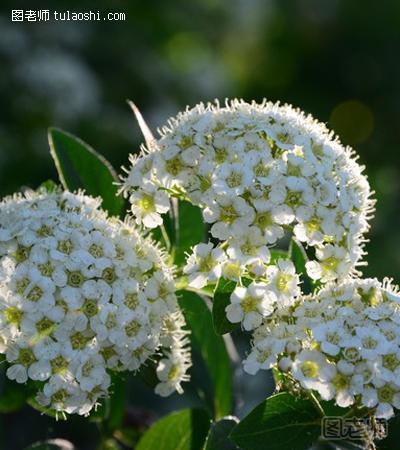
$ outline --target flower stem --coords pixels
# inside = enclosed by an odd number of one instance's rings
[[[160,230],[167,249],[169,252],[171,249],[171,242],[169,238],[168,234],[165,228],[164,224],[163,224],[161,225],[160,226]]]
[[[312,391],[307,391],[307,394],[309,398],[319,412],[322,418],[323,417],[325,416],[325,412],[322,407],[316,396],[314,395]]]

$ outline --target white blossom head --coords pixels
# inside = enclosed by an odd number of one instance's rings
[[[156,353],[163,355],[159,365],[164,368],[157,389],[163,395],[181,389],[180,383],[187,378],[186,371],[190,363],[183,317],[178,308],[171,268],[167,264],[164,254],[150,239],[140,235],[132,224],[108,217],[100,208],[100,200],[82,194],[57,191],[52,193],[29,193],[4,199],[0,204],[0,351],[5,354],[9,365],[7,376],[21,384],[33,379],[42,385],[36,399],[42,405],[59,412],[87,414],[101,397],[106,396],[110,383],[110,371],[137,370]]]
[[[322,124],[289,105],[282,106],[265,101],[259,104],[235,100],[222,107],[217,104],[200,104],[170,120],[160,131],[160,137],[138,157],[131,157],[131,164],[123,181],[123,191],[132,204],[132,210],[137,222],[151,228],[161,224],[161,215],[169,209],[168,197],[172,196],[187,200],[202,208],[204,220],[209,223],[212,237],[220,241],[229,259],[235,261],[243,268],[268,264],[269,258],[268,245],[273,245],[289,231],[300,241],[314,249],[314,256],[307,266],[308,275],[324,282],[341,278],[353,273],[363,254],[364,235],[369,228],[368,221],[373,211],[370,187],[353,151],[345,146]],[[214,268],[209,272],[212,279],[219,270]],[[200,278],[194,275],[195,284]]]
[[[316,294],[302,298],[291,310],[288,314],[266,319],[254,332],[252,350],[244,362],[244,369],[252,375],[261,369],[275,368],[287,374],[287,379],[293,381],[302,389],[314,391],[322,400],[334,400],[339,407],[360,406],[368,408],[379,418],[391,418],[395,409],[400,409],[400,296],[397,287],[393,287],[387,279],[383,284],[375,279],[348,279],[339,284],[330,283]]]

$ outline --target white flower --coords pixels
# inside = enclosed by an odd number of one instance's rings
[[[363,386],[363,380],[361,376],[356,374],[356,375],[353,374],[354,366],[349,371],[348,367],[344,368],[343,364],[339,364],[344,361],[339,361],[337,365],[338,372],[332,380],[332,383],[335,389],[335,400],[337,405],[343,408],[346,408],[352,405],[355,401],[356,395],[362,392]]]
[[[284,231],[281,225],[285,223],[285,210],[280,207],[276,207],[266,206],[263,204],[259,204],[255,200],[255,205],[257,210],[255,216],[253,223],[254,226],[258,227],[263,234],[266,242],[272,244],[284,236]]]
[[[263,351],[255,349],[250,354],[243,362],[244,366],[244,370],[249,374],[254,375],[261,369],[270,369],[276,362],[277,357],[276,354],[272,353],[267,349]]]
[[[182,393],[183,391],[180,384],[185,373],[186,369],[183,358],[178,355],[172,355],[168,358],[162,359],[159,364],[157,368],[157,375],[160,381],[155,388],[155,392],[163,397],[168,396],[175,391]],[[183,381],[186,379],[184,377]]]
[[[252,330],[261,324],[262,318],[269,315],[273,312],[276,299],[275,295],[271,292],[267,290],[265,285],[252,282],[248,287],[236,287],[230,297],[231,303],[226,308],[227,317],[229,321],[235,323],[242,322],[245,330]]]
[[[242,163],[231,163],[225,162],[214,172],[212,178],[214,189],[217,195],[222,195],[235,196],[241,194],[251,185],[253,178],[252,168],[247,165]]]
[[[333,356],[337,355],[340,351],[340,344],[343,338],[343,325],[341,321],[337,320],[333,320],[328,322],[316,325],[312,329],[314,338],[321,344],[321,349],[326,353]]]
[[[193,247],[192,252],[188,258],[184,269],[184,273],[188,274],[189,282],[189,286],[196,288],[201,288],[208,284],[216,281],[221,276],[222,270],[222,265],[226,259],[226,253],[219,247],[214,248],[213,244],[210,242],[207,244],[201,243]]]
[[[316,255],[319,261],[310,261],[306,263],[307,272],[310,277],[315,280],[319,279],[323,282],[331,281],[337,278],[342,278],[348,273],[351,266],[351,263],[348,257],[346,257],[346,251],[343,247],[335,246],[328,244],[327,246],[316,248]]]
[[[400,410],[400,388],[394,384],[383,384],[376,388],[370,387],[365,389],[362,396],[362,404],[369,408],[376,408],[376,412],[375,414],[377,418],[389,419],[394,416],[394,412],[393,407]]]
[[[280,302],[282,307],[288,306],[293,303],[295,299],[300,293],[299,283],[300,283],[299,277],[296,273],[295,266],[290,260],[278,259],[275,265],[268,266],[266,272],[266,276],[269,282],[269,288],[275,293],[278,300],[278,306]]]
[[[211,235],[221,240],[225,240],[238,235],[242,235],[247,226],[252,223],[254,216],[254,210],[243,198],[239,197],[230,198],[220,196],[214,204],[204,210],[203,215],[206,222],[213,223],[211,230]]]
[[[268,248],[265,244],[265,239],[260,230],[260,229],[253,226],[246,229],[242,237],[232,238],[229,242],[229,247],[227,250],[227,255],[233,260],[238,260],[244,265],[250,265],[258,261],[262,263],[268,263],[270,258],[270,252]]]
[[[98,386],[102,385],[105,381],[108,385],[110,382],[110,377],[106,372],[106,368],[104,364],[104,359],[99,353],[92,355],[89,353],[81,355],[79,359],[73,362],[73,367],[76,366],[76,378],[79,383],[80,387],[83,391],[91,392]]]
[[[376,360],[379,356],[387,353],[389,349],[389,345],[385,337],[376,327],[372,326],[360,326],[355,328],[356,335],[360,342],[359,346],[360,348],[360,352],[362,357],[368,360]]]
[[[321,396],[324,400],[329,400],[333,397],[331,381],[334,377],[336,372],[334,365],[329,363],[327,359],[320,352],[311,350],[303,350],[294,360],[291,368],[291,372],[296,380],[298,380],[304,388],[318,391]]]
[[[272,337],[268,337],[263,340],[257,342],[257,346],[253,348],[251,352],[243,362],[244,370],[248,373],[253,375],[257,373],[260,369],[266,370],[272,368],[276,364],[278,355],[280,353],[284,350],[284,346],[282,341],[277,340]]]
[[[164,192],[159,190],[157,191],[147,185],[146,186],[143,191],[136,191],[131,193],[130,200],[132,207],[132,211],[136,218],[137,224],[143,223],[143,225],[149,228],[155,228],[162,224],[161,214],[165,213],[169,210],[170,206],[169,200],[167,194]]]
[[[7,198],[0,203],[0,239],[0,296],[1,352],[6,354],[8,378],[24,383],[30,379],[42,382],[43,387],[36,397],[41,404],[60,412],[88,414],[100,397],[107,395],[110,379],[107,369],[136,370],[153,354],[173,355],[182,362],[178,381],[169,387],[181,390],[180,383],[187,379],[186,371],[190,364],[190,355],[182,317],[176,318],[173,329],[167,329],[165,323],[179,311],[174,289],[172,272],[163,253],[147,238],[142,237],[131,223],[109,218],[99,207],[101,201],[83,195],[59,191],[52,193],[35,193]],[[154,192],[155,213],[163,212],[158,200],[163,193]],[[144,222],[149,219],[148,211],[143,216]]]

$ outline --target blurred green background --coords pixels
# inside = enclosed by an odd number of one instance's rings
[[[76,134],[106,156],[116,168],[127,163],[128,153],[138,151],[142,137],[125,99],[133,99],[153,130],[186,106],[202,101],[238,97],[249,100],[266,98],[291,103],[312,114],[337,132],[344,143],[354,146],[365,165],[378,202],[369,245],[369,264],[363,273],[370,276],[389,276],[400,282],[400,82],[400,2],[393,0],[378,2],[351,0],[215,0],[84,1],[14,1],[2,0],[0,11],[0,195],[10,194],[24,186],[35,187],[45,180],[57,176],[48,152],[46,129],[54,125]],[[0,448],[17,450],[32,441],[60,434],[72,438],[83,449],[93,449],[97,444],[97,431],[76,420],[67,424],[55,424],[27,408],[23,413],[5,415],[2,422],[3,438]],[[11,9],[34,10],[124,12],[127,20],[121,22],[11,22]],[[181,399],[159,400],[139,387],[131,396],[146,408],[131,411],[131,420],[141,423],[180,405]],[[246,404],[236,412],[241,415],[262,398],[267,389],[264,376],[241,379]],[[22,418],[32,423],[22,434],[14,425]]]

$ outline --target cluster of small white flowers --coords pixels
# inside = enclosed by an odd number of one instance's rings
[[[226,308],[227,319],[233,323],[241,322],[245,330],[252,330],[258,327],[262,324],[264,318],[271,316],[276,311],[282,314],[286,310],[295,303],[301,292],[299,285],[300,281],[299,276],[296,272],[294,264],[290,260],[278,259],[276,265],[268,265],[263,274],[259,274],[259,276],[247,286],[238,285],[231,294],[230,299],[230,303]]]
[[[393,287],[387,279],[382,284],[375,279],[355,280],[349,279],[339,284],[328,283],[318,294],[302,298],[285,316],[276,315],[272,318],[264,320],[263,324],[254,332],[253,348],[244,363],[244,367],[247,372],[254,374],[260,369],[277,368],[286,373],[287,377],[303,389],[316,391],[323,400],[335,400],[340,407],[348,407],[354,405],[370,408],[378,418],[391,418],[394,413],[394,408],[400,409],[400,296],[397,288]]]
[[[354,272],[363,255],[363,236],[369,227],[368,221],[373,211],[370,187],[352,150],[343,146],[324,125],[292,107],[264,102],[259,104],[235,100],[222,107],[217,104],[199,105],[170,120],[160,133],[161,137],[138,157],[131,156],[131,165],[123,182],[123,191],[130,201],[137,222],[151,228],[162,224],[162,216],[169,208],[169,197],[173,196],[187,200],[201,207],[205,221],[211,225],[211,235],[222,242],[215,248],[210,244],[196,248],[189,261],[187,270],[192,285],[198,287],[216,279],[225,265],[234,275],[247,269],[255,272],[264,270],[258,266],[268,264],[270,257],[268,245],[274,245],[288,230],[300,241],[315,249],[315,257],[306,265],[309,276],[324,282],[345,277]]]
[[[100,200],[82,194],[57,191],[52,193],[29,193],[4,199],[0,204],[0,351],[5,354],[9,365],[7,377],[23,384],[29,379],[37,381],[41,386],[36,399],[43,406],[60,412],[87,414],[101,397],[106,396],[110,383],[109,371],[136,370],[159,351],[161,356],[157,371],[160,382],[156,389],[161,395],[167,395],[174,390],[181,390],[180,383],[187,379],[186,370],[191,364],[183,318],[179,310],[174,290],[173,274],[162,252],[151,240],[140,235],[132,224],[108,217],[100,208]]]

